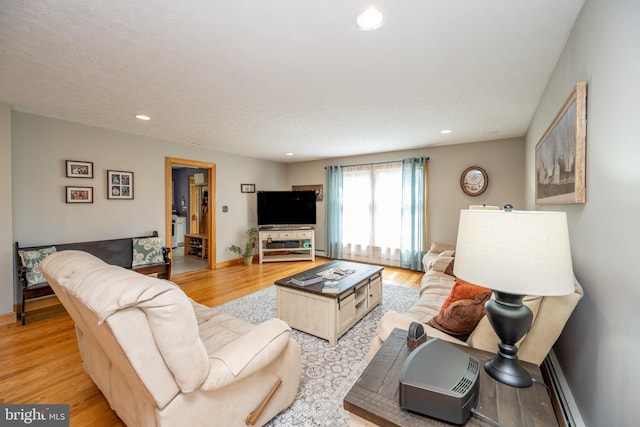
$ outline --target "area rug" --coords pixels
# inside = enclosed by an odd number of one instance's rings
[[[367,363],[366,359],[371,339],[379,321],[386,311],[393,309],[399,312],[404,312],[418,300],[418,290],[395,285],[383,284],[383,302],[373,310],[339,339],[335,347],[330,346],[327,341],[293,329],[293,337],[301,346],[302,372],[301,384],[296,397],[291,407],[271,420],[266,426],[273,427],[310,426],[348,426],[349,422],[348,414],[343,408],[343,398],[363,371]],[[275,285],[217,307],[221,311],[252,323],[259,323],[276,316],[276,294]]]

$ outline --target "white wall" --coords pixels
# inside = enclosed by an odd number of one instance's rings
[[[577,82],[588,82],[587,124],[586,204],[574,205],[536,206],[540,209],[564,211],[568,213],[575,274],[585,290],[585,296],[570,319],[555,349],[561,365],[586,424],[590,426],[629,426],[638,424],[637,402],[640,391],[640,374],[636,364],[640,357],[640,311],[637,306],[640,299],[638,251],[637,243],[640,239],[640,191],[640,149],[638,123],[640,116],[640,58],[638,44],[640,37],[640,2],[628,0],[587,0],[543,96],[527,136],[527,203],[534,208],[534,160],[535,146]]]
[[[12,312],[13,308],[12,306],[13,298],[13,274],[14,270],[13,263],[13,248],[12,229],[13,219],[11,202],[12,196],[12,190],[11,181],[12,177],[11,130],[11,110],[10,105],[4,103],[0,103],[0,200],[3,200],[0,204],[0,314]]]
[[[436,241],[456,243],[458,223],[460,209],[466,209],[471,204],[503,205],[509,203],[522,209],[525,203],[524,192],[525,143],[523,138],[510,139],[391,152],[381,154],[299,163],[290,165],[288,178],[291,185],[307,185],[322,184],[326,187],[325,166],[381,162],[421,156],[429,157],[429,244]],[[479,196],[474,197],[464,194],[460,187],[460,176],[465,169],[473,165],[484,167],[489,177],[489,185],[487,190]],[[322,255],[326,249],[326,237],[325,218],[326,200],[318,204],[318,224],[316,228],[317,247]]]
[[[235,258],[234,254],[227,250],[228,246],[245,239],[245,229],[256,223],[255,194],[240,193],[240,183],[256,183],[256,187],[286,187],[286,166],[278,163],[221,153],[192,146],[23,113],[12,112],[10,144],[4,144],[4,136],[0,136],[0,150],[13,150],[13,161],[0,171],[7,176],[0,185],[1,191],[8,192],[14,217],[13,236],[2,246],[10,246],[9,259],[12,263],[11,240],[19,241],[21,245],[51,244],[134,236],[156,230],[164,236],[165,224],[165,156],[215,163],[217,175],[216,204],[217,262]],[[134,200],[108,200],[106,194],[106,170],[134,171]],[[94,161],[94,179],[65,178],[65,160]],[[94,186],[94,204],[66,204],[64,186]],[[0,284],[3,293],[12,288],[11,282]],[[229,207],[228,213],[222,213],[222,204]],[[0,313],[10,311],[4,308]]]

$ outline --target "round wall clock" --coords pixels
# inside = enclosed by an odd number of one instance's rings
[[[460,184],[463,192],[471,196],[477,196],[481,194],[486,190],[488,183],[488,176],[486,172],[483,168],[477,166],[473,166],[464,170],[460,179]]]

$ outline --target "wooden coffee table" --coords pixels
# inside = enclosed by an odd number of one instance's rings
[[[447,426],[451,424],[404,410],[399,406],[399,379],[400,371],[409,353],[406,343],[407,331],[395,328],[357,381],[344,398],[344,409],[350,412],[351,426],[400,426],[404,427],[431,426]],[[522,362],[523,366],[539,384],[535,383],[530,388],[515,388],[498,382],[488,375],[482,366],[479,379],[480,385],[478,401],[475,407],[478,411],[505,426],[547,426],[558,427],[557,420],[539,368],[534,364]],[[457,346],[475,357],[484,365],[485,360],[492,358],[494,354],[464,346]],[[476,416],[472,416],[464,426],[473,426],[486,427],[491,425]]]
[[[333,261],[300,273],[293,276],[313,274],[335,268],[355,271],[340,279],[337,293],[322,293],[323,282],[302,286],[290,282],[292,275],[276,281],[277,297],[277,317],[288,323],[291,327],[329,341],[332,346],[336,345],[338,339],[377,305],[382,302],[382,273],[383,267],[344,261]]]

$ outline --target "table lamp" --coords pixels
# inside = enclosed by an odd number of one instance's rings
[[[518,360],[516,343],[529,331],[533,316],[531,310],[522,303],[524,296],[556,296],[570,294],[574,289],[574,282],[566,213],[545,211],[516,211],[509,208],[503,211],[487,210],[461,210],[454,265],[454,274],[465,281],[492,289],[495,298],[488,301],[485,306],[488,319],[499,339],[497,355],[485,363],[485,372],[498,381],[516,387],[529,387],[532,383],[531,376],[524,369]]]

